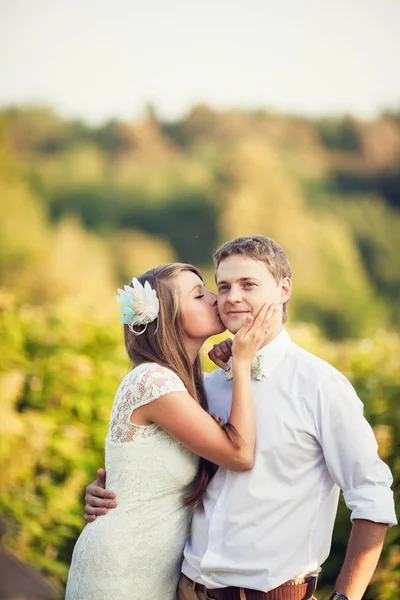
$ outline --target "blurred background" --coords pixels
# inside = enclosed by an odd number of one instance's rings
[[[399,504],[400,376],[399,246],[400,234],[400,4],[395,0],[364,0],[321,2],[317,0],[175,1],[98,0],[54,2],[48,0],[1,0],[0,9],[0,512],[7,524],[6,546],[17,556],[40,571],[61,598],[73,546],[83,524],[83,491],[103,462],[104,439],[115,389],[129,367],[124,351],[115,289],[151,266],[176,259],[199,265],[210,288],[214,289],[212,255],[218,244],[235,236],[259,233],[275,238],[286,250],[292,263],[294,286],[288,328],[294,340],[337,366],[355,385],[380,445],[380,454],[393,470],[395,495]],[[398,527],[390,529],[379,566],[365,599],[392,600],[399,597],[400,544]],[[349,527],[349,511],[341,504],[331,554],[324,567],[319,600],[327,597],[343,560]],[[213,368],[205,356],[206,370]]]

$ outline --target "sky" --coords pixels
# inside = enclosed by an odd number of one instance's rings
[[[400,0],[119,0],[0,0],[0,107],[15,104],[45,104],[71,118],[81,117],[95,124],[112,118],[133,119],[142,114],[146,105],[152,104],[164,119],[179,118],[197,104],[205,103],[217,109],[241,108],[273,110],[314,116],[348,114],[370,119],[382,109],[400,110]]]

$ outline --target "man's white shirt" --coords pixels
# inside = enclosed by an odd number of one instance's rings
[[[184,551],[183,574],[210,588],[233,586],[267,591],[300,574],[317,572],[329,553],[340,488],[353,519],[365,519],[391,525],[396,524],[390,469],[378,458],[376,441],[371,428],[362,415],[363,406],[348,380],[332,366],[296,345],[284,329],[275,339],[260,351],[264,356],[263,378],[252,383],[257,429],[255,464],[251,471],[234,472],[219,468],[194,514],[191,532]],[[230,413],[232,386],[221,369],[205,377],[206,389],[210,413],[215,413],[226,421]]]

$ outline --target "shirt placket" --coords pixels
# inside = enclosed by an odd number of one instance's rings
[[[223,541],[225,525],[225,516],[223,512],[223,507],[230,490],[233,473],[227,469],[225,474],[225,478],[219,495],[214,507],[209,526],[207,549],[200,563],[201,577],[204,582],[213,584],[212,578],[213,572],[218,568],[220,563],[221,547]]]

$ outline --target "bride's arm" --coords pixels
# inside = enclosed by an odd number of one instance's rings
[[[225,468],[236,471],[248,470],[253,467],[256,429],[250,374],[252,360],[257,352],[275,313],[275,307],[264,305],[254,320],[249,315],[236,335],[232,347],[233,370],[232,391],[232,404],[227,428],[221,427],[187,392],[181,391],[171,392],[157,398],[133,412],[131,419],[136,422],[135,413],[140,413],[140,417],[159,425],[173,437],[178,440],[190,450],[208,460]]]

